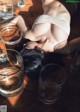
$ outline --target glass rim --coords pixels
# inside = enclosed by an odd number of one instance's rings
[[[0,17],[1,21],[0,19],[0,24],[3,25],[3,23],[10,22],[10,20],[14,19],[16,16],[13,12],[13,17],[6,19],[2,19],[4,18]],[[14,24],[13,23],[13,25],[14,25]],[[0,27],[0,29],[1,29],[1,28]]]
[[[23,92],[24,88],[24,83],[22,83],[22,85],[18,88],[12,91],[6,90],[5,90],[1,88],[0,93],[2,96],[7,97],[13,97],[18,94]]]
[[[14,67],[17,71],[9,75],[7,74],[8,75],[2,74],[0,74],[0,76],[8,76],[13,75],[18,72],[20,71],[20,70]],[[12,67],[8,67],[6,68],[10,68]]]
[[[15,31],[20,31],[20,38],[18,38],[18,39],[11,42],[10,40],[10,42],[3,39],[6,38],[4,36],[0,36],[0,37],[1,41],[7,45],[14,45],[18,44],[21,40],[23,36],[23,31],[22,31],[15,25],[8,25],[10,26],[7,25],[5,26],[0,28],[0,35],[1,35],[4,30],[11,29],[16,29],[14,28],[18,29]],[[7,37],[9,37],[8,35]],[[13,35],[13,34],[12,33],[12,35]],[[10,34],[10,36],[11,36],[11,35]]]
[[[5,49],[7,50],[3,49],[1,50],[4,50],[5,54],[7,51],[11,51],[17,53],[20,57],[23,63],[23,59],[21,54],[17,51],[13,49]],[[19,67],[21,68],[15,67],[13,63],[10,63],[13,65],[13,69],[14,67],[17,71],[9,75],[6,76],[14,75],[13,74],[18,72],[19,71],[24,71],[24,67],[22,68],[23,67]],[[5,76],[7,75],[4,74],[0,74],[0,75]],[[12,67],[8,67],[6,68],[10,68]]]
[[[55,86],[58,87],[64,84],[65,81],[67,76],[65,70],[62,68],[63,67],[55,63],[48,63],[50,64],[45,64],[47,65],[43,66],[39,74],[39,77],[41,81],[41,75],[43,70],[47,67],[51,65],[52,66],[56,66],[61,69],[64,73],[65,75],[63,80],[62,83],[59,84],[58,82],[58,85]]]

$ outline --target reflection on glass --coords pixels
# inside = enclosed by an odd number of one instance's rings
[[[2,41],[7,45],[14,45],[18,44],[21,40],[23,35],[23,32],[19,30],[20,29],[16,26],[12,25],[8,26],[5,26],[0,29],[0,36]]]
[[[7,51],[4,51],[4,50],[0,52],[0,94],[1,94],[6,97],[10,96],[14,96],[18,94],[23,91],[24,86],[23,83],[24,76],[23,69],[24,69],[23,62],[21,55],[16,51],[11,49],[7,49]]]
[[[18,7],[23,8],[25,5],[24,0],[18,0]]]

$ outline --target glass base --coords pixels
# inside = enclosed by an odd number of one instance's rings
[[[6,20],[10,19],[14,17],[14,14],[1,14],[1,11],[0,14],[1,16],[0,17],[5,20]]]
[[[40,101],[44,104],[50,105],[55,103],[58,99],[59,98],[56,98],[52,100],[43,99],[40,97],[38,98],[39,100]]]
[[[23,83],[20,88],[19,88],[16,90],[10,91],[6,91],[0,88],[0,94],[5,97],[13,97],[23,92],[24,88],[24,83]]]

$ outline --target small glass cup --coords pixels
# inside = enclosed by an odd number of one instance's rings
[[[14,15],[13,10],[13,4],[12,0],[0,0],[0,17],[4,19],[8,19],[13,18]]]
[[[42,103],[47,104],[52,104],[56,101],[58,100],[59,96],[63,86],[66,79],[66,74],[62,67],[59,65],[55,64],[51,63],[53,64],[48,64],[43,67],[40,73],[39,82],[39,99]]]
[[[1,41],[5,43],[7,45],[15,45],[19,43],[22,39],[23,35],[23,33],[17,26],[13,25],[8,25],[10,26],[7,25],[3,27],[1,27],[0,31],[0,35]]]
[[[25,7],[25,3],[24,0],[18,0],[18,7],[22,8]]]
[[[0,94],[6,97],[12,97],[22,92],[24,88],[24,82],[23,84],[24,76],[24,68],[22,56],[19,54],[20,53],[16,51],[11,49],[7,49],[5,52],[5,50],[1,50],[0,53]]]

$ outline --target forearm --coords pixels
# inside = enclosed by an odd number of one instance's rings
[[[66,46],[64,48],[54,51],[56,52],[64,54],[69,54],[75,51],[80,48],[80,37],[76,38],[68,42]]]
[[[80,48],[80,37],[74,39],[70,41],[69,41],[68,45],[70,48],[69,47],[70,51],[71,52],[72,52]]]

